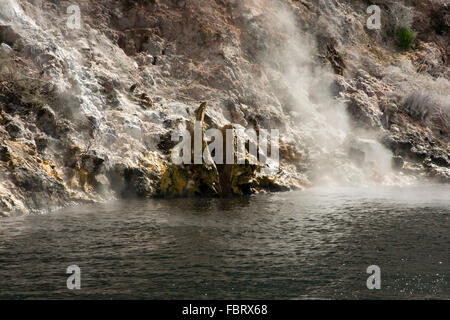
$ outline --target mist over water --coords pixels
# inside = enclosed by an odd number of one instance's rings
[[[450,190],[448,186],[425,186],[421,187],[345,188],[338,189],[316,188],[306,191],[221,199],[181,199],[122,202],[73,208],[44,215],[13,217],[2,221],[0,228],[0,298],[35,298],[176,299],[348,299],[356,298],[375,299],[450,299],[450,256],[448,248],[450,241]],[[81,268],[81,290],[66,289],[66,268],[74,263]],[[381,290],[370,290],[366,288],[367,268],[372,264],[381,268]]]

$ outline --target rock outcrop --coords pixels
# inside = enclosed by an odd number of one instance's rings
[[[383,20],[379,30],[366,29],[368,1],[268,0],[231,1],[119,0],[77,1],[75,8],[70,1],[21,0],[3,0],[0,9],[0,216],[48,210],[82,202],[96,202],[125,197],[212,196],[244,195],[256,192],[293,190],[323,183],[409,183],[413,181],[450,182],[449,138],[450,92],[449,44],[449,5],[441,1],[371,1],[381,7]],[[174,164],[170,156],[177,143],[171,138],[176,131],[192,130],[196,120],[202,122],[202,146],[206,145],[205,129],[214,128],[220,130],[279,130],[279,167],[274,171],[259,159],[238,164]],[[417,36],[412,48],[406,51],[397,46],[394,30],[401,23],[414,30]]]

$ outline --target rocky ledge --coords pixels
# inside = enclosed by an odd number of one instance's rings
[[[246,1],[121,0],[77,1],[75,8],[70,1],[3,0],[0,9],[0,216],[37,212],[85,202],[98,202],[127,197],[214,196],[244,195],[257,192],[293,190],[321,184],[338,185],[368,183],[399,184],[429,181],[446,183],[450,182],[449,139],[450,92],[449,77],[449,5],[442,1],[386,1],[252,0]],[[245,129],[279,131],[279,166],[276,171],[268,170],[269,165],[246,158],[242,164],[174,164],[171,157],[175,144],[172,137],[175,132],[192,129],[195,121],[201,121],[202,144],[206,143],[205,130],[215,128],[222,131]],[[381,28],[367,29],[367,6],[377,4],[382,14]],[[407,48],[397,34],[398,30],[410,30],[415,36]]]

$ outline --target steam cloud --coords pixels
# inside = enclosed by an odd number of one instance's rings
[[[261,28],[271,35],[265,42],[266,47],[258,53],[258,59],[263,66],[268,77],[273,85],[275,93],[286,112],[290,113],[302,133],[301,141],[306,143],[313,166],[311,175],[315,183],[322,184],[360,184],[375,183],[391,184],[395,180],[391,164],[392,154],[385,147],[380,144],[370,132],[355,132],[349,122],[345,102],[337,100],[332,96],[331,89],[332,81],[331,72],[314,60],[317,55],[316,43],[310,36],[301,33],[301,29],[292,9],[285,4],[274,0],[246,2],[252,7],[260,8],[257,20]],[[352,153],[357,153],[363,158],[353,162]]]

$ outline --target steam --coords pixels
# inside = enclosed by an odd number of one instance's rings
[[[376,182],[386,184],[392,183],[393,173],[391,166],[392,154],[367,132],[354,132],[349,122],[345,103],[334,99],[331,92],[332,78],[330,72],[314,60],[317,54],[316,44],[310,37],[300,32],[300,28],[291,8],[280,1],[259,1],[259,5],[269,7],[258,20],[271,36],[268,41],[269,45],[260,53],[258,58],[263,66],[274,88],[275,93],[283,106],[285,112],[290,113],[302,135],[299,139],[307,144],[313,165],[311,176],[317,184],[364,184]],[[257,6],[257,2],[252,3]]]
[[[20,22],[23,26],[36,29],[37,27],[35,22],[31,18],[26,15],[16,0],[2,0],[0,3],[0,23],[4,24],[9,23],[13,23],[17,24]]]

